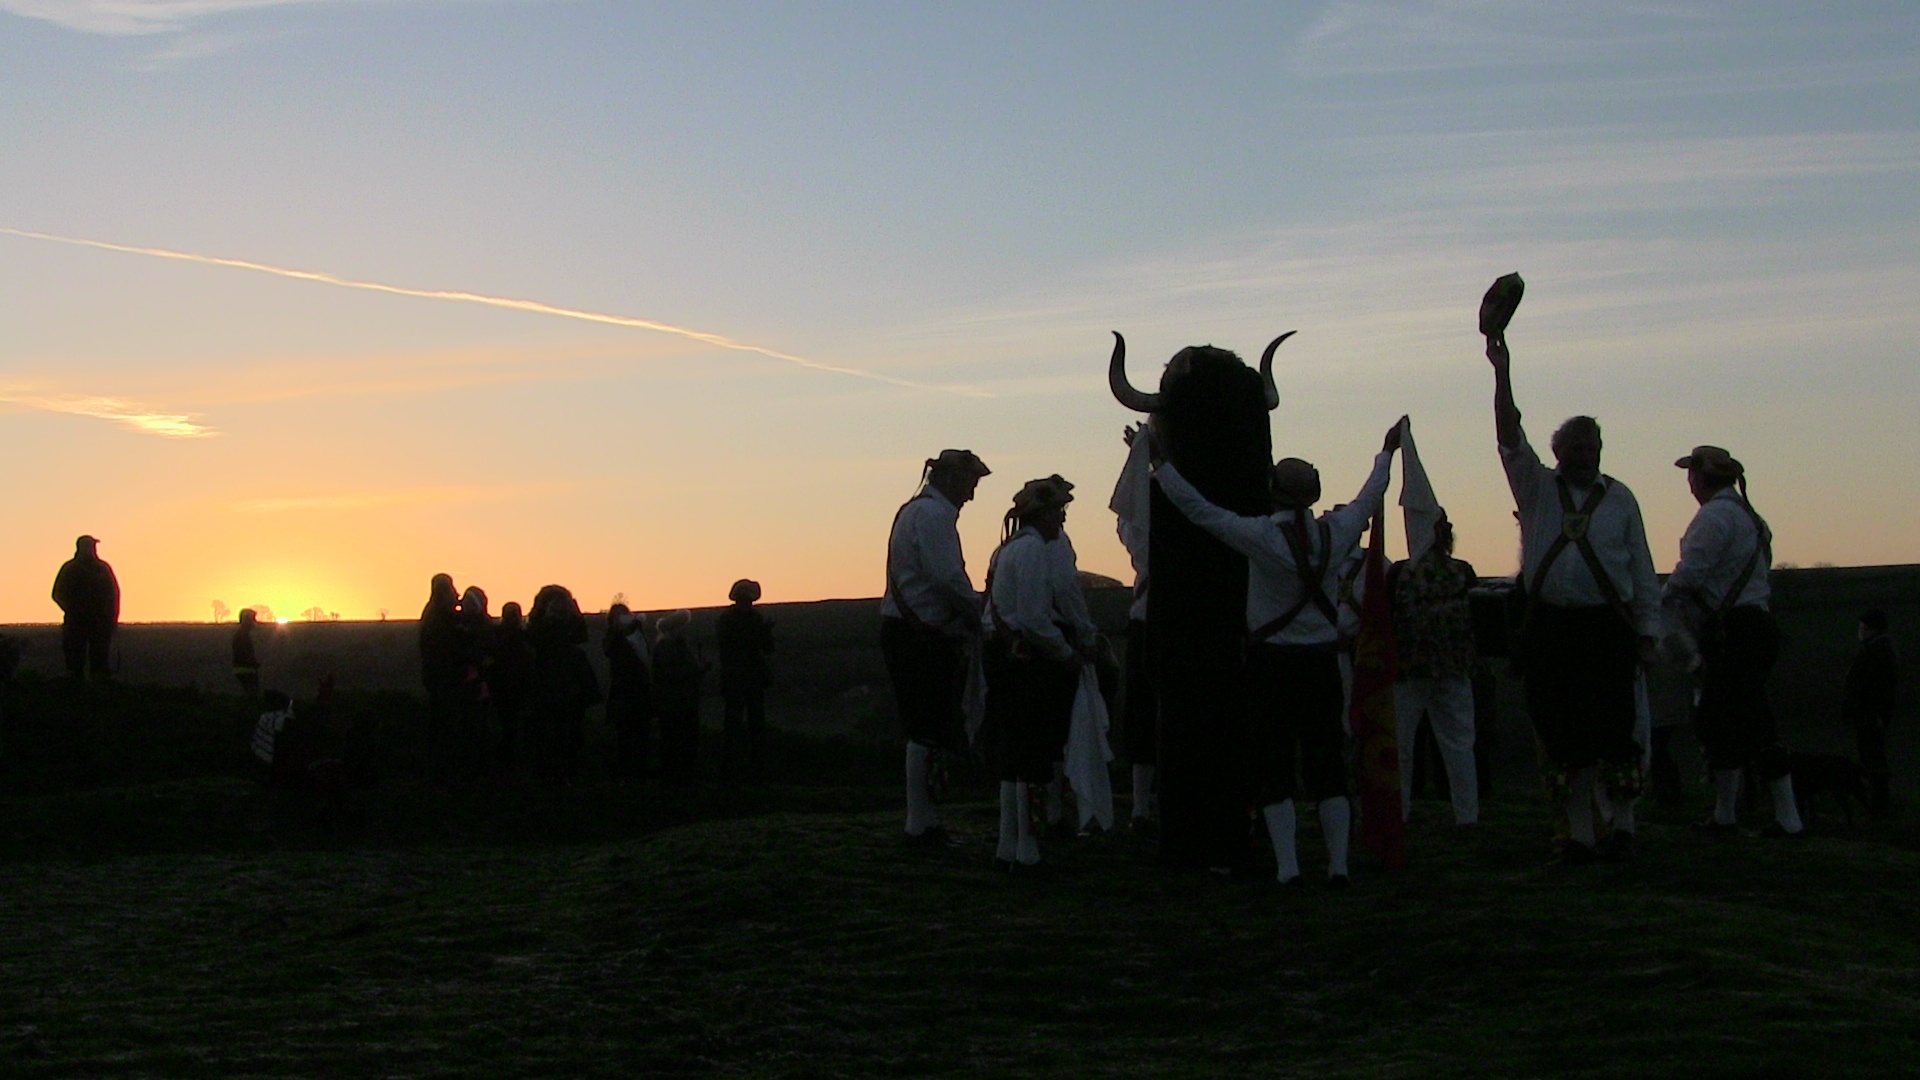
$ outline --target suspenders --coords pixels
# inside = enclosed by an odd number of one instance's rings
[[[1287,627],[1311,604],[1325,616],[1331,626],[1338,628],[1338,608],[1325,592],[1324,582],[1330,564],[1332,551],[1330,526],[1323,520],[1316,522],[1320,542],[1317,562],[1310,550],[1304,524],[1297,518],[1278,526],[1292,554],[1302,590],[1301,598],[1278,617],[1247,633],[1248,646],[1258,645]]]

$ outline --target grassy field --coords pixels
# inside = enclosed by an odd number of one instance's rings
[[[1920,1063],[1920,825],[1905,819],[1830,829],[1807,841],[1713,840],[1688,827],[1705,805],[1644,813],[1639,858],[1577,870],[1551,865],[1524,724],[1505,685],[1497,793],[1479,830],[1445,828],[1440,803],[1417,807],[1409,870],[1390,874],[1358,856],[1354,888],[1337,894],[1318,884],[1317,828],[1301,823],[1312,887],[1296,893],[1162,870],[1145,835],[1048,840],[1049,880],[1011,880],[989,869],[994,814],[986,787],[963,776],[946,814],[966,846],[939,854],[908,851],[899,839],[898,748],[866,604],[843,602],[777,610],[784,636],[770,787],[667,790],[606,780],[609,732],[590,725],[587,776],[573,788],[486,781],[447,789],[421,779],[421,703],[408,692],[411,625],[312,625],[280,644],[292,687],[329,670],[352,672],[326,721],[331,742],[367,740],[380,782],[337,807],[260,787],[245,745],[254,710],[210,679],[164,678],[77,691],[28,670],[0,700],[0,1069],[6,1077],[794,1075],[1349,1076],[1711,1076],[1911,1075]],[[1897,581],[1801,577],[1779,689],[1790,743],[1832,746],[1840,733],[1820,712],[1855,607],[1916,577],[1903,569]],[[217,628],[145,628],[138,664],[218,652]],[[1895,766],[1911,793],[1911,723]]]
[[[1907,834],[1718,843],[1675,824],[1650,823],[1636,862],[1571,870],[1547,865],[1542,816],[1533,805],[1496,804],[1478,832],[1438,827],[1439,806],[1422,807],[1409,870],[1388,876],[1361,861],[1352,890],[1293,893],[1160,870],[1141,836],[1049,841],[1053,880],[1010,880],[989,870],[991,809],[983,800],[949,808],[967,847],[934,855],[903,850],[889,792],[779,788],[740,795],[731,811],[709,792],[692,823],[628,822],[635,835],[599,843],[329,844],[296,827],[283,838],[260,791],[218,779],[123,792],[125,815],[199,801],[237,811],[252,844],[229,837],[189,851],[96,858],[13,858],[0,865],[0,1069],[13,1077],[818,1075],[1785,1076],[1910,1074],[1920,1036],[1920,857]]]

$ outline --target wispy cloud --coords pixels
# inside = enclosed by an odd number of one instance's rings
[[[464,291],[423,289],[341,277],[325,272],[294,269],[245,260],[159,248],[136,246],[0,226],[0,234],[73,246],[256,272],[290,279],[401,296],[471,304],[674,335],[719,349],[751,353],[822,373],[844,376],[907,388],[978,397],[988,395],[969,387],[928,384],[873,371],[832,364],[737,340],[715,333],[642,318],[558,306],[535,300],[495,296]]]
[[[176,32],[204,18],[237,12],[323,3],[360,3],[366,0],[0,0],[0,11],[50,22],[71,30],[114,36],[139,36]]]
[[[169,438],[205,438],[217,435],[216,431],[198,422],[194,415],[162,412],[137,402],[115,397],[71,394],[23,389],[0,388],[0,403],[51,412],[95,418],[120,424],[139,433]]]
[[[268,496],[245,499],[233,504],[234,509],[250,513],[274,513],[295,512],[314,513],[343,512],[397,506],[418,506],[514,500],[550,496],[578,488],[575,482],[514,485],[468,485],[366,490],[287,496]]]
[[[1292,71],[1302,77],[1391,74],[1477,68],[1554,65],[1599,58],[1644,48],[1647,42],[1692,34],[1722,7],[1717,4],[1644,3],[1597,5],[1573,0],[1335,0],[1299,40],[1291,58]]]

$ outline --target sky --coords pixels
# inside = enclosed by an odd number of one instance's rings
[[[1693,505],[1673,458],[1711,442],[1743,459],[1781,561],[1859,565],[1920,561],[1920,213],[1920,7],[1912,4],[1432,2],[1258,4],[608,3],[568,0],[0,0],[0,496],[0,622],[55,621],[51,577],[84,531],[119,572],[128,621],[211,619],[213,602],[366,618],[415,614],[436,571],[520,603],[555,581],[597,610],[618,595],[646,610],[721,604],[734,578],[759,579],[770,602],[879,594],[890,518],[938,449],[971,447],[994,469],[960,523],[977,582],[1019,484],[1057,471],[1078,485],[1068,524],[1084,569],[1129,578],[1107,506],[1131,416],[1104,388],[1113,329],[1127,335],[1133,382],[1148,389],[1179,347],[1210,342],[1252,358],[1281,331],[1274,451],[1318,463],[1330,503],[1358,490],[1385,430],[1404,412],[1467,559],[1486,575],[1513,571],[1517,538],[1495,447],[1477,301],[1495,276],[1519,270],[1529,291],[1509,333],[1518,399],[1536,445],[1575,412],[1601,419],[1608,470],[1638,494],[1658,567],[1670,568]]]

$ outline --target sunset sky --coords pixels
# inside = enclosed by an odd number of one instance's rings
[[[1086,569],[1127,576],[1107,505],[1129,416],[1104,388],[1110,329],[1124,332],[1143,388],[1179,346],[1210,342],[1252,357],[1282,330],[1274,450],[1318,462],[1331,503],[1357,489],[1386,426],[1405,411],[1466,556],[1484,573],[1512,572],[1517,538],[1495,448],[1476,303],[1493,277],[1518,269],[1529,291],[1511,332],[1518,397],[1538,446],[1567,414],[1593,412],[1606,428],[1606,468],[1640,495],[1658,566],[1669,569],[1693,504],[1672,459],[1706,441],[1744,459],[1782,561],[1920,562],[1920,4],[1415,2],[1297,4],[680,4],[523,0],[0,0],[0,622],[57,620],[47,589],[78,533],[93,533],[121,577],[127,620],[209,619],[212,602],[411,617],[437,570],[521,603],[553,581],[600,609],[618,592],[645,609],[722,603],[733,578],[756,577],[772,601],[877,595],[888,522],[934,451],[969,446],[995,470],[960,520],[977,581],[1011,493],[1027,478],[1059,472],[1080,486],[1068,524]]]

